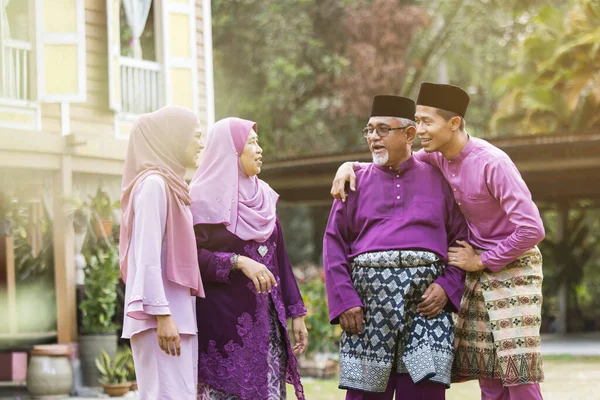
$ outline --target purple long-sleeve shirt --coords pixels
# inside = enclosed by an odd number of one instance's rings
[[[434,252],[446,263],[448,245],[467,237],[467,225],[456,205],[451,191],[439,170],[413,157],[401,164],[398,173],[392,169],[372,164],[356,171],[357,184],[356,192],[351,192],[345,203],[338,200],[334,201],[324,237],[323,256],[330,320],[337,324],[339,315],[348,309],[364,305],[351,283],[351,260],[359,254],[376,251],[418,249]],[[443,274],[436,281],[445,291],[449,298],[449,307],[454,311],[458,310],[464,287],[464,271],[452,266],[447,266]]]
[[[440,152],[428,153],[422,151],[416,152],[415,157],[440,169],[452,188],[455,199],[468,224],[469,230],[469,242],[474,246],[485,251],[481,256],[482,264],[491,271],[498,271],[544,239],[545,233],[539,211],[532,199],[531,193],[513,162],[506,153],[482,139],[470,137],[467,144],[457,156],[447,161]]]

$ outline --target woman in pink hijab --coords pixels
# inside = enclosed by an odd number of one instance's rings
[[[140,116],[133,127],[127,150],[122,187],[121,206],[123,214],[120,236],[121,277],[126,284],[123,337],[130,339],[141,399],[180,400],[195,400],[197,395],[197,332],[195,298],[204,296],[204,291],[197,265],[198,261],[191,214],[189,208],[191,201],[188,186],[184,179],[186,167],[195,166],[198,152],[202,149],[198,131],[198,118],[190,110],[177,106],[169,106],[152,113]]]
[[[309,339],[303,317],[306,311],[285,250],[282,230],[276,216],[276,204],[278,196],[266,183],[257,177],[262,165],[262,150],[259,145],[255,122],[234,118],[219,120],[211,129],[207,137],[206,152],[191,185],[192,211],[197,242],[199,263],[206,290],[206,298],[197,300],[197,320],[202,322],[199,328],[199,400],[239,400],[286,399],[286,380],[293,385],[297,399],[304,399],[295,356],[305,351]],[[291,319],[295,345],[291,344],[287,329],[287,319]]]

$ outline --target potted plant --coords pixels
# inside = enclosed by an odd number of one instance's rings
[[[85,258],[81,253],[81,251],[87,235],[88,228],[90,221],[91,210],[88,202],[81,200],[81,196],[74,196],[72,197],[66,197],[63,199],[65,208],[65,212],[68,218],[72,221],[74,230],[74,239],[75,247],[74,251],[75,255],[76,277],[76,285],[83,285],[84,281],[84,268],[86,264]]]
[[[119,352],[112,360],[106,351],[102,350],[99,355],[95,360],[96,367],[101,376],[98,382],[102,383],[104,392],[105,393],[112,397],[125,395],[130,389],[131,383],[127,381],[128,372],[126,366],[128,358],[127,354],[123,352]]]
[[[80,195],[69,197],[63,199],[66,216],[73,222],[73,226],[76,234],[80,234],[86,232],[88,226],[91,213],[91,209],[89,203],[81,199]]]
[[[135,391],[139,388],[137,388],[136,376],[133,358],[132,353],[130,347],[126,346],[123,351],[127,359],[125,365],[127,372],[127,381],[131,383],[130,391]]]
[[[106,238],[111,236],[113,223],[112,217],[113,209],[117,207],[118,202],[112,204],[109,195],[100,187],[99,187],[95,196],[91,197],[90,202],[90,206],[92,218],[92,228],[97,237]]]
[[[110,357],[114,358],[117,351],[117,337],[116,332],[117,326],[112,322],[117,302],[117,287],[120,275],[118,249],[113,245],[103,247],[99,245],[93,248],[93,253],[88,255],[84,281],[85,285],[82,301],[80,305],[82,316],[82,334],[80,338],[80,351],[84,382],[85,386],[95,386],[99,378],[97,369],[94,367],[95,359],[102,350],[106,351]]]

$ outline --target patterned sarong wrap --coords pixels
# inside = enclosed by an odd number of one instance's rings
[[[482,378],[502,379],[504,386],[510,386],[542,382],[544,378],[540,345],[541,310],[542,302],[542,255],[536,246],[498,272],[484,271],[467,274],[465,289],[455,328],[455,357],[452,372],[452,382],[459,382]]]
[[[415,384],[425,379],[449,386],[453,354],[453,325],[451,315],[446,309],[433,319],[422,317],[416,312],[417,305],[422,301],[421,297],[429,285],[442,274],[445,267],[434,253],[423,251],[385,251],[360,254],[353,260],[351,273],[353,284],[365,307],[365,328],[359,335],[342,332],[340,347],[340,388],[361,390],[368,392],[385,392],[391,371],[394,367],[398,373],[408,373]]]

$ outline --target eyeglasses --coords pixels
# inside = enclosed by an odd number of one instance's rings
[[[401,127],[391,128],[387,126],[380,126],[375,128],[371,127],[365,127],[362,131],[363,137],[368,138],[375,132],[376,132],[378,136],[382,138],[388,136],[391,130],[402,130],[407,128],[408,126]]]

